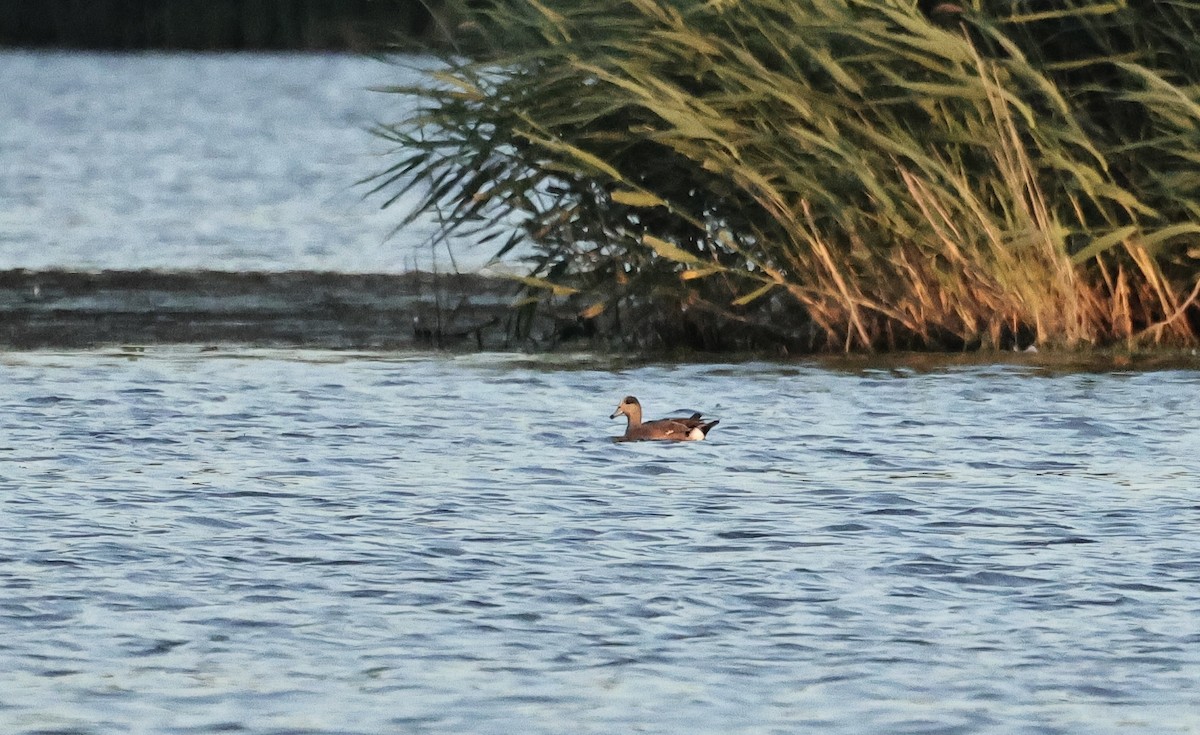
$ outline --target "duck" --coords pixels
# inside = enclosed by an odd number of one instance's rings
[[[666,418],[642,423],[642,406],[637,398],[631,395],[625,397],[619,404],[610,419],[625,415],[627,419],[626,432],[617,441],[663,440],[668,441],[695,441],[704,440],[708,432],[719,423],[719,420],[703,421],[701,413],[697,412],[686,418]]]

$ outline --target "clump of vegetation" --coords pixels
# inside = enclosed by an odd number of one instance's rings
[[[523,241],[529,269],[520,277],[531,300],[556,300],[635,344],[735,347],[777,345],[842,349],[1011,347],[1020,334],[1039,344],[1196,344],[1200,331],[1200,3],[1042,3],[989,0],[931,5],[896,0],[493,0],[470,9],[471,55],[447,56],[446,67],[416,92],[423,102],[419,116],[380,130],[398,145],[395,165],[375,179],[380,192],[423,186],[422,210],[438,210],[451,231],[492,242],[501,259]]]

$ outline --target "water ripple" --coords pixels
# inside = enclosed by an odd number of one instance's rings
[[[183,349],[129,355],[32,353],[4,358],[0,414],[0,665],[7,674],[0,724],[4,732],[530,732],[1189,732],[1200,705],[1192,684],[1200,673],[1200,566],[1193,541],[1200,525],[1197,373],[1055,374],[1005,367],[850,372],[765,363],[612,369],[583,359],[540,362],[530,358],[194,352]],[[619,425],[606,419],[617,399],[632,391],[649,407],[702,409],[723,419],[707,442],[690,445],[613,444]]]

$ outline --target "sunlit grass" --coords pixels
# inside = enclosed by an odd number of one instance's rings
[[[391,197],[406,181],[428,192],[422,208],[440,211],[449,229],[491,244],[503,258],[523,239],[533,250],[523,284],[531,298],[565,301],[630,343],[727,347],[770,344],[833,349],[1009,347],[1025,338],[1041,345],[1195,344],[1200,326],[1196,300],[1200,284],[1200,4],[1083,3],[1046,13],[1020,3],[942,4],[925,11],[909,2],[829,0],[592,0],[509,0],[473,12],[472,58],[449,57],[448,67],[417,92],[425,102],[419,116],[380,130],[397,144],[395,166],[375,181]]]

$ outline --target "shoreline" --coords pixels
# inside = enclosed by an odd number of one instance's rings
[[[530,340],[513,340],[509,327],[516,313],[511,307],[516,286],[508,280],[472,274],[439,274],[419,271],[400,274],[353,274],[306,271],[258,272],[125,270],[83,271],[0,270],[0,347],[7,349],[88,348],[126,344],[162,344],[211,343],[344,349],[466,348],[471,350],[513,349],[523,342],[554,335],[554,319],[544,314],[534,320]]]
[[[1071,372],[1200,369],[1200,350],[1160,348],[1129,351],[1114,347],[1030,352],[985,351],[906,351],[871,353],[735,353],[682,351],[626,352],[579,333],[576,314],[542,305],[521,338],[513,335],[517,283],[505,278],[468,273],[446,274],[418,271],[395,274],[362,274],[319,271],[239,272],[224,271],[112,270],[89,271],[12,269],[0,271],[0,350],[131,348],[178,346],[400,351],[433,349],[454,352],[506,351],[550,354],[563,348],[588,350],[630,362],[688,361],[733,363],[766,359],[811,362],[839,371],[898,370],[920,373],[949,367],[992,364]]]

